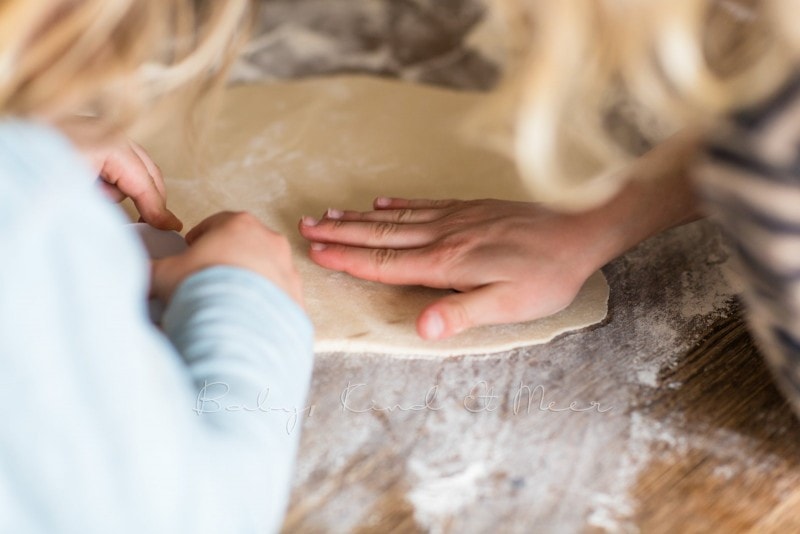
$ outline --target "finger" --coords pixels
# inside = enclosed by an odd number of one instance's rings
[[[167,197],[165,183],[163,178],[163,174],[160,168],[143,148],[133,141],[129,141],[130,147],[138,157],[144,165],[153,181],[161,196],[166,200]]]
[[[447,211],[439,209],[392,209],[362,212],[348,210],[344,211],[332,208],[329,208],[322,218],[327,219],[347,221],[358,221],[391,222],[401,224],[414,223],[431,222],[442,218],[447,215]]]
[[[134,186],[125,188],[117,186],[130,197],[143,219],[149,224],[157,228],[164,230],[172,230],[177,231],[181,230],[183,225],[176,215],[167,209],[163,198],[158,192],[155,184],[151,181],[150,183],[142,185],[138,184]]]
[[[420,336],[426,339],[443,339],[457,334],[473,327],[496,324],[515,323],[534,320],[554,314],[564,309],[575,298],[567,296],[548,296],[546,290],[538,291],[524,288],[512,282],[495,282],[461,293],[455,293],[444,297],[431,304],[423,310],[417,320],[417,330]]]
[[[432,228],[425,224],[408,224],[404,225],[388,222],[372,222],[346,221],[326,219],[319,221],[310,217],[303,217],[298,227],[302,236],[311,241],[321,243],[334,243],[359,247],[401,249],[421,247],[430,244],[435,238]]]
[[[178,231],[182,230],[183,224],[179,218],[166,208],[167,194],[165,181],[161,169],[150,156],[145,149],[133,141],[129,141],[130,147],[145,167],[165,205],[166,212],[171,216],[171,220],[167,223],[172,227],[167,229],[172,229]]]
[[[319,243],[312,243],[309,252],[310,259],[319,265],[326,268],[347,273],[362,279],[395,285],[421,285],[437,288],[448,288],[452,285],[441,276],[442,270],[429,250],[425,248],[402,250],[383,248],[372,249]]]
[[[461,201],[450,199],[409,199],[385,197],[378,197],[373,201],[373,206],[375,210],[394,209],[431,209],[451,207]]]
[[[438,300],[431,304],[422,311],[416,322],[418,334],[425,339],[444,339],[462,332],[472,327],[491,324],[499,324],[520,321],[520,317],[514,313],[516,306],[509,306],[509,292],[513,298],[516,292],[509,291],[509,284],[498,283],[488,285],[463,293],[454,293]],[[516,301],[519,301],[519,295],[516,295]]]
[[[131,150],[117,153],[106,160],[100,171],[101,178],[106,182],[114,186],[131,199],[139,212],[147,223],[164,230],[179,230],[183,227],[179,219],[170,211],[166,207],[166,200],[153,178],[150,174],[146,165],[135,152]]]

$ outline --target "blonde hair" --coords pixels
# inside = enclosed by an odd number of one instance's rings
[[[0,113],[13,116],[38,118],[59,124],[67,123],[78,115],[90,116],[103,129],[124,129],[137,122],[147,109],[164,96],[180,88],[192,94],[182,102],[190,102],[221,77],[243,37],[243,22],[248,16],[250,4],[247,0],[228,0],[216,2],[197,2],[189,0],[4,0],[0,4]]]
[[[470,130],[513,156],[522,176],[538,200],[569,210],[585,209],[604,202],[617,193],[630,177],[623,171],[633,158],[678,130],[689,127],[704,128],[722,114],[757,101],[776,88],[790,72],[800,34],[790,26],[797,0],[562,0],[494,0],[508,26],[510,56],[508,74],[493,103],[477,116]],[[619,134],[620,124],[635,131],[641,139],[634,143]]]

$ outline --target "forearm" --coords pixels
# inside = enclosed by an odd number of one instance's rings
[[[599,268],[643,241],[668,229],[694,221],[702,217],[689,174],[688,168],[698,144],[696,139],[688,135],[681,135],[671,139],[649,152],[629,168],[631,179],[625,188],[609,202],[591,211],[575,215],[575,224],[586,233],[587,246],[592,248],[593,269]]]
[[[219,485],[215,491],[224,493],[234,515],[253,517],[260,530],[276,531],[287,505],[302,418],[306,413],[306,401],[313,361],[313,334],[310,322],[299,306],[274,284],[248,270],[219,266],[198,272],[184,281],[176,291],[164,317],[164,330],[185,362],[196,389],[193,407],[186,407],[186,417],[195,417],[205,429],[208,441],[205,453],[215,458],[205,474],[206,478],[218,475]],[[220,445],[214,453],[214,443]]]
[[[303,410],[312,366],[312,327],[302,310],[284,293],[271,283],[249,271],[228,267],[215,267],[200,272],[190,277],[178,288],[164,316],[164,330],[187,364],[188,370],[198,390],[196,409],[198,414],[207,416],[213,424],[228,427],[241,424],[243,418],[232,416],[231,412],[247,409],[271,413],[264,417],[248,418],[258,424],[275,417],[285,421],[284,410]]]

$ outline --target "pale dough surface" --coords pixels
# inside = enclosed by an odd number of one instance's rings
[[[571,306],[556,315],[528,323],[475,328],[449,340],[434,342],[420,340],[415,331],[415,318],[425,305],[445,293],[441,290],[380,285],[320,268],[307,259],[307,243],[297,234],[297,222],[303,214],[318,217],[328,208],[369,210],[373,198],[380,195],[419,198],[495,198],[521,200],[528,198],[510,162],[491,152],[466,144],[458,133],[463,117],[482,100],[482,96],[362,77],[340,77],[288,83],[237,87],[226,92],[217,124],[203,144],[205,161],[201,167],[176,154],[174,137],[167,131],[145,144],[163,168],[167,181],[170,207],[190,228],[209,214],[222,210],[251,210],[266,223],[291,238],[298,269],[305,283],[307,308],[316,329],[316,352],[373,352],[420,356],[438,356],[491,353],[548,341],[560,334],[600,322],[606,317],[609,288],[601,272],[592,276]]]

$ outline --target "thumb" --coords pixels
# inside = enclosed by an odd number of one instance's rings
[[[475,326],[507,322],[514,319],[507,309],[503,306],[503,286],[499,284],[490,284],[468,292],[451,294],[436,301],[423,310],[417,320],[416,326],[419,334],[422,338],[431,340],[448,338]]]

